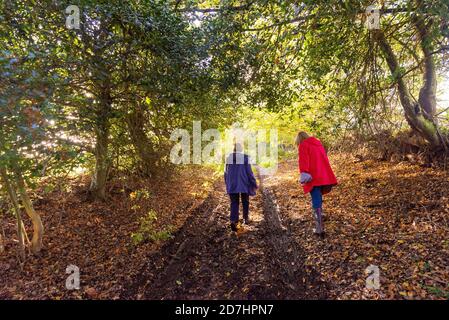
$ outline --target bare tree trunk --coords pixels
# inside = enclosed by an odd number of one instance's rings
[[[420,92],[420,98],[417,104],[413,102],[410,92],[401,74],[399,62],[392,48],[386,39],[382,30],[375,30],[374,35],[384,55],[391,73],[396,79],[396,83],[398,88],[400,100],[405,113],[405,117],[412,129],[416,131],[434,147],[440,147],[442,144],[438,131],[437,125],[433,118],[436,109],[434,93],[436,85],[435,73],[434,68],[434,64],[431,56],[426,57],[426,62],[424,68],[424,74],[425,80],[424,85]]]
[[[27,214],[31,220],[33,225],[33,236],[31,242],[31,249],[34,254],[36,254],[40,252],[43,246],[42,241],[43,243],[44,228],[39,214],[35,210],[32,204],[32,202],[27,193],[24,180],[20,172],[16,170],[16,178],[18,190],[21,200]]]
[[[18,202],[17,195],[15,189],[9,179],[5,168],[0,168],[0,174],[3,181],[9,197],[14,209],[15,215],[16,215],[17,231],[19,246],[18,250],[19,252],[19,256],[24,262],[25,258],[25,251],[23,231],[23,225],[21,217],[20,208]]]
[[[145,116],[143,110],[141,110],[139,106],[135,106],[137,107],[127,116],[127,121],[128,127],[130,134],[131,140],[140,158],[143,172],[147,175],[151,175],[154,169],[156,159],[154,154],[153,145],[146,134],[145,129]]]
[[[418,32],[421,49],[424,55],[424,62],[423,85],[420,91],[418,100],[425,116],[433,120],[437,110],[436,103],[437,80],[435,67],[435,63],[433,58],[431,44],[431,40],[429,37],[428,30],[429,26],[427,26],[422,18],[415,16],[413,22]]]
[[[112,108],[111,103],[110,90],[109,86],[106,86],[100,98],[100,103],[98,111],[97,109],[95,135],[96,135],[95,156],[96,160],[95,171],[91,181],[90,190],[93,196],[97,199],[102,200],[106,200],[106,185],[110,163],[108,154],[110,126],[110,116]]]
[[[106,200],[106,185],[108,173],[109,163],[108,159],[109,129],[103,126],[102,128],[96,128],[96,135],[95,158],[96,158],[95,171],[92,177],[90,188],[90,190],[94,197],[101,200]]]

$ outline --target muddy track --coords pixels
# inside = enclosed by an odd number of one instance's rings
[[[150,290],[149,285],[153,290],[158,287],[157,279],[162,279],[161,272],[163,272],[167,279],[170,275],[176,276],[188,256],[192,254],[192,251],[195,246],[195,242],[199,242],[201,239],[200,235],[196,233],[200,228],[201,223],[208,222],[214,217],[211,215],[204,217],[204,213],[213,211],[213,208],[217,206],[217,202],[212,193],[204,200],[204,202],[193,211],[192,215],[178,231],[174,234],[174,238],[166,243],[161,249],[148,257],[148,262],[131,282],[126,287],[120,298],[129,299],[138,299],[145,298],[145,293]],[[169,279],[162,280],[162,287],[164,281],[168,283]]]
[[[288,230],[283,224],[273,194],[262,186],[261,190],[256,197],[251,198],[250,211],[251,225],[246,227],[244,232],[238,235],[231,234],[228,224],[229,199],[220,180],[209,196],[193,213],[182,228],[176,233],[174,238],[166,243],[160,250],[149,257],[148,262],[135,279],[126,287],[122,298],[128,299],[307,299],[326,298],[324,287],[316,273],[305,270],[301,248],[295,243]]]

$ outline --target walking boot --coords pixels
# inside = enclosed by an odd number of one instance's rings
[[[322,208],[314,208],[313,211],[313,215],[315,220],[316,226],[313,231],[314,233],[322,238],[324,237],[324,230],[322,214]]]

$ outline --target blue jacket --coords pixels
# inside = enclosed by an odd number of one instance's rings
[[[225,181],[226,185],[226,190],[228,194],[233,193],[247,193],[250,195],[254,195],[257,188],[257,183],[253,173],[250,165],[249,158],[246,154],[238,153],[233,153],[227,156],[226,162],[226,166],[224,176]]]

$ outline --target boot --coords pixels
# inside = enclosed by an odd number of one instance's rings
[[[316,226],[317,227],[313,230],[314,234],[318,235],[322,237],[324,236],[324,229],[322,215],[322,209],[320,208],[314,208],[313,211],[313,215],[315,220]]]

